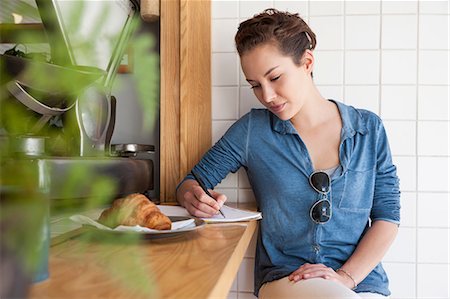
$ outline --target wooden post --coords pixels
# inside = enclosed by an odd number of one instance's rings
[[[211,9],[209,0],[194,1],[184,0],[162,0],[160,4],[161,55],[161,91],[160,168],[160,202],[175,202],[175,187],[180,181],[211,145],[211,28]]]

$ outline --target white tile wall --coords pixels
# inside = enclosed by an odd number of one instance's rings
[[[426,191],[431,192],[435,191],[442,192],[450,192],[449,183],[450,185],[448,168],[450,164],[450,157],[423,157],[419,156],[418,159],[417,171],[418,175],[418,191]],[[432,176],[429,174],[433,174]]]
[[[416,84],[417,80],[417,51],[413,50],[382,50],[381,61],[382,59],[381,68],[382,84],[394,84],[398,85],[405,84]]]
[[[214,20],[223,18],[227,18],[236,19],[239,14],[239,1],[213,1],[213,5],[211,7],[212,20]]]
[[[448,50],[449,35],[449,31],[448,16],[444,15],[420,15],[419,18],[419,49],[437,49]]]
[[[323,96],[326,98],[331,99],[342,99],[343,97],[343,95],[344,89],[342,85],[318,85],[318,88]]]
[[[315,66],[313,71],[315,78],[315,82],[319,85],[342,85],[344,78],[344,51],[315,51]]]
[[[234,122],[235,121],[224,121],[214,120],[212,124],[212,143],[213,143],[217,142],[220,138],[228,129]]]
[[[237,29],[239,24],[238,20],[234,19],[213,19],[211,23],[211,30],[216,33],[212,37],[212,43],[211,47],[213,52],[231,52],[235,51],[234,42],[234,32],[228,29],[231,28]]]
[[[382,8],[382,14],[416,14],[418,10],[418,1],[405,1],[399,0],[401,1],[383,1],[381,6]]]
[[[342,15],[344,11],[344,3],[340,1],[309,1],[309,14],[310,16],[327,15]]]
[[[417,298],[449,298],[449,275],[448,264],[418,264],[417,271]]]
[[[239,112],[239,116],[242,116],[248,112],[252,108],[263,108],[264,106],[257,100],[252,91],[247,83],[246,84],[246,85],[240,88],[240,95]]]
[[[380,19],[379,15],[350,15],[345,17],[345,48],[349,50],[375,49],[379,49],[380,31]],[[318,36],[323,37],[319,33]]]
[[[449,149],[448,138],[442,138],[442,136],[449,136],[449,129],[450,121],[418,121],[418,132],[417,136],[418,140],[418,155],[423,155],[428,156],[432,155],[443,156],[448,155]]]
[[[385,269],[388,274],[390,282],[390,289],[392,293],[391,299],[398,299],[425,298],[429,297],[416,297],[416,267],[415,263],[398,263],[385,262],[384,265]]]
[[[416,227],[417,219],[416,221],[417,215],[417,193],[413,192],[409,192],[403,191],[401,197],[402,201],[401,206],[401,217],[402,227],[406,228],[409,227]]]
[[[366,109],[374,112],[378,114],[379,108],[379,87],[376,85],[345,85],[345,98],[344,102],[355,107]]]
[[[287,0],[289,1],[274,0],[273,3],[273,7],[279,9],[277,10],[286,11],[294,11],[299,13],[303,18],[308,17],[308,2],[310,1],[295,1]]]
[[[417,191],[417,158],[414,156],[393,156],[393,161],[397,168],[397,173],[400,179],[400,183],[401,191],[410,191],[414,192]]]
[[[380,59],[378,50],[363,51],[359,51],[349,50],[345,52],[345,84],[361,84],[365,85],[372,84],[379,84],[380,63]]]
[[[381,40],[381,47],[384,49],[415,49],[417,45],[417,15],[382,15],[382,29],[383,34]]]
[[[254,284],[253,274],[254,260],[253,258],[244,258],[241,264],[240,268],[238,272],[238,287],[239,291],[249,292],[253,292]]]
[[[423,50],[419,51],[419,55],[418,76],[419,84],[428,85],[445,85],[449,83],[449,72],[448,68],[449,62],[449,50]]]
[[[344,43],[343,36],[344,38],[344,18],[341,16],[315,16],[310,18],[309,24],[314,33],[318,36],[325,37],[321,41],[316,44],[316,50],[330,50],[343,49]]]
[[[212,0],[212,34],[213,142],[217,141],[230,125],[253,107],[262,107],[253,95],[242,75],[233,40],[239,22],[269,7],[296,12],[305,18],[317,35],[318,42],[315,57],[314,79],[324,97],[337,99],[354,106],[371,110],[380,115],[384,121],[401,184],[402,197],[401,224],[398,237],[384,259],[385,267],[390,277],[392,298],[449,298],[450,202],[449,172],[450,160],[449,136],[450,132],[449,33],[449,1],[439,1],[280,1],[229,1]],[[255,241],[254,237],[228,298],[247,299],[253,298],[253,270]],[[254,197],[244,170],[240,170],[235,174],[231,174],[216,188],[228,196],[230,201],[241,202],[254,201]]]
[[[346,15],[350,15],[354,14],[358,15],[371,14],[379,14],[380,12],[380,1],[349,1],[345,3],[345,11]]]
[[[273,1],[239,1],[239,9],[240,7],[239,17],[246,19],[249,17],[251,17],[255,14],[260,12],[267,8],[273,7]]]
[[[431,86],[423,85],[419,85],[418,90],[418,120],[450,120],[450,101],[448,100],[450,95],[450,90],[448,85],[435,85]]]
[[[236,86],[238,83],[238,59],[234,53],[216,53],[212,52],[212,86]]]
[[[417,115],[417,90],[416,86],[388,85],[383,85],[381,88],[381,95],[380,99],[381,103],[381,117],[386,120],[390,120],[394,119],[401,120],[415,120]],[[434,106],[426,104],[426,106]]]
[[[432,228],[450,228],[450,204],[447,193],[436,193],[422,192],[418,194],[417,207],[419,212],[417,216],[417,224],[419,227]],[[436,214],[435,207],[439,207],[439,214]]]
[[[235,86],[229,87],[212,87],[212,118],[216,120],[234,120],[238,117],[239,109],[239,88]]]
[[[416,122],[412,121],[405,121],[401,120],[389,121],[385,120],[384,125],[386,130],[390,145],[391,151],[393,155],[404,156],[410,156],[416,154],[416,147],[415,149],[416,141]]]
[[[419,263],[431,263],[446,264],[450,263],[448,254],[449,250],[449,235],[450,229],[446,228],[419,228],[418,231],[417,242],[418,246],[417,251],[417,259]],[[440,238],[436,238],[437,235]]]
[[[408,228],[400,227],[398,235],[392,246],[389,251],[384,258],[383,261],[388,262],[398,262],[413,263],[416,261],[417,255],[415,248],[417,241],[417,228]]]
[[[450,4],[448,1],[423,1],[419,2],[419,10],[421,14],[445,14],[445,12],[449,13],[448,12]]]

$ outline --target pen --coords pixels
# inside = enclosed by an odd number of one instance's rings
[[[200,178],[196,174],[193,169],[191,172],[197,182],[206,194],[210,197],[214,199],[214,198],[207,189],[206,187]],[[219,209],[220,214],[225,218],[225,216],[221,210]]]

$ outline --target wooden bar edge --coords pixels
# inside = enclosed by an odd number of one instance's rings
[[[227,298],[229,291],[238,271],[245,254],[245,253],[254,234],[258,223],[258,221],[254,220],[252,221],[246,222],[247,227],[239,242],[234,251],[232,256],[223,270],[215,286],[207,298],[215,299],[220,298]]]

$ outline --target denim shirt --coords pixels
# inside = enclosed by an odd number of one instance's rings
[[[329,195],[332,205],[332,217],[326,224],[316,224],[310,218],[309,212],[311,207],[318,199],[318,193],[309,185],[309,177],[314,171],[310,156],[304,143],[290,121],[283,121],[266,109],[254,109],[233,124],[220,140],[209,150],[195,167],[207,187],[212,189],[231,172],[235,172],[241,167],[245,168],[256,199],[257,205],[263,216],[258,235],[255,260],[255,275],[254,284],[256,297],[262,284],[285,277],[305,263],[321,263],[336,270],[350,257],[372,221],[381,220],[399,224],[400,216],[400,202],[399,181],[393,164],[386,134],[380,118],[374,113],[333,101],[338,107],[342,121],[341,139],[339,149],[340,165],[331,177],[331,191]],[[372,292],[386,295],[390,295],[387,276],[380,262],[356,288],[355,292]]]

